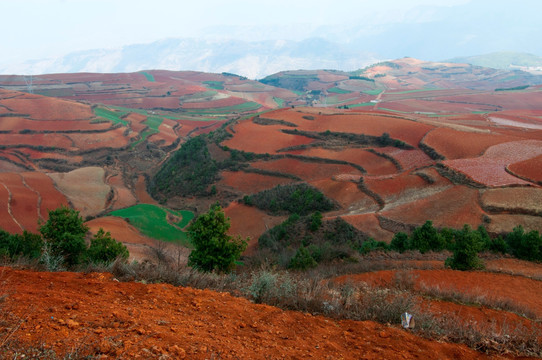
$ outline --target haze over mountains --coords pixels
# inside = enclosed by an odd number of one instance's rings
[[[542,36],[542,28],[528,24],[537,24],[536,11],[525,11],[529,4],[512,8],[504,2],[490,2],[483,0],[452,6],[419,6],[400,14],[392,12],[372,14],[357,11],[353,14],[344,8],[344,18],[338,18],[335,24],[319,24],[309,17],[299,16],[298,23],[286,24],[269,24],[263,19],[237,25],[213,23],[201,31],[171,34],[171,38],[157,38],[153,41],[144,40],[128,42],[123,46],[98,45],[95,49],[71,52],[51,57],[35,54],[32,60],[13,62],[0,61],[0,74],[33,74],[79,72],[129,72],[152,69],[178,70],[192,70],[210,72],[229,72],[256,79],[284,70],[311,69],[332,69],[352,71],[376,62],[408,56],[429,61],[440,61],[461,56],[465,57],[501,51],[508,51],[534,54],[530,58],[524,55],[519,56],[522,64],[515,64],[510,56],[500,55],[499,67],[512,65],[527,66],[537,66],[540,62],[538,55],[542,55],[538,41]],[[496,64],[478,63],[476,59],[468,58],[476,65],[491,66]]]

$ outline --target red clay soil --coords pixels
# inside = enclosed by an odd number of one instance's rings
[[[343,209],[339,211],[343,213],[345,211],[357,213],[362,212],[374,211],[378,210],[378,206],[374,200],[369,196],[361,191],[355,183],[348,181],[336,181],[332,179],[322,179],[320,180],[312,181],[310,184],[321,191],[325,196],[332,199],[338,203]]]
[[[386,175],[396,173],[397,169],[391,161],[368,151],[362,148],[328,149],[320,148],[310,148],[302,150],[289,151],[289,153],[306,156],[338,160],[346,161],[355,164],[362,166],[370,175]],[[379,153],[382,149],[376,149]]]
[[[36,132],[51,131],[77,131],[100,130],[104,130],[111,127],[111,123],[93,123],[85,121],[61,120],[51,120],[47,121],[43,120],[34,120],[18,117],[3,117],[0,126],[0,131],[6,131],[19,132],[25,130],[31,130]]]
[[[395,234],[391,232],[382,228],[376,215],[372,213],[367,214],[351,215],[340,216],[341,218],[359,230],[378,241],[384,241],[390,243],[394,235]]]
[[[400,149],[393,147],[376,148],[375,150],[379,153],[382,153],[390,156],[397,160],[401,166],[403,170],[406,170],[428,166],[434,163],[434,161],[422,151],[417,149],[411,150],[406,150]],[[372,172],[367,172],[370,174]]]
[[[250,152],[275,154],[280,149],[291,146],[310,144],[316,140],[304,136],[294,135],[283,133],[280,130],[286,127],[282,125],[267,125],[263,126],[254,123],[250,120],[246,120],[234,126],[235,132],[234,137],[222,142],[222,144],[231,148]]]
[[[251,194],[264,190],[272,188],[278,185],[290,183],[295,180],[282,177],[271,176],[254,173],[248,173],[240,171],[236,172],[230,171],[222,171],[220,183],[227,186],[235,189],[244,193]]]
[[[111,275],[96,273],[51,273],[27,271],[4,268],[2,275],[3,285],[2,290],[9,294],[5,302],[5,310],[24,320],[10,338],[21,342],[52,349],[59,354],[65,354],[74,349],[104,354],[106,358],[126,359],[173,358],[207,359],[211,358],[274,359],[283,358],[302,359],[311,357],[321,359],[485,359],[490,357],[460,345],[422,339],[406,331],[372,322],[338,321],[304,313],[281,310],[270,306],[253,304],[247,300],[233,297],[228,294],[161,284],[121,283],[111,280]]]
[[[146,184],[145,177],[141,175],[140,175],[135,186],[135,194],[137,199],[140,203],[144,203],[157,205],[159,203],[151,197],[148,193],[146,189]]]
[[[72,142],[69,138],[62,134],[47,133],[45,134],[10,134],[0,133],[0,143],[3,145],[7,145],[22,146],[26,145],[33,146],[44,146],[44,144],[50,144],[56,148],[64,149],[69,150],[77,150],[72,147]]]
[[[271,216],[264,212],[254,207],[247,206],[233,201],[224,211],[227,217],[231,218],[231,226],[228,232],[233,236],[239,235],[243,238],[250,237],[250,239],[247,250],[244,252],[247,254],[253,254],[256,250],[258,246],[258,238],[267,230],[279,224],[285,220],[285,217]]]
[[[491,222],[488,226],[488,231],[497,234],[512,232],[514,228],[520,225],[527,231],[535,230],[542,234],[542,221],[540,221],[540,216],[529,215],[519,214],[495,214],[490,216]]]
[[[23,231],[22,227],[19,225],[13,217],[11,212],[10,201],[10,194],[7,186],[0,182],[0,214],[3,214],[0,217],[0,228],[8,232],[13,233],[22,233]]]
[[[415,280],[415,289],[423,290],[422,284],[430,288],[438,287],[442,290],[449,290],[471,295],[477,295],[484,296],[488,299],[503,300],[510,301],[535,313],[537,317],[542,317],[542,303],[540,299],[542,295],[542,282],[522,276],[514,276],[509,274],[474,271],[458,271],[446,269],[447,270],[410,270]],[[375,286],[389,286],[393,283],[396,271],[392,270],[379,271],[354,275],[347,275],[336,278],[339,282],[348,280],[353,281],[362,281]]]
[[[73,141],[75,147],[82,151],[89,150],[107,148],[118,149],[129,145],[129,140],[124,133],[125,133],[126,129],[121,127],[109,131],[100,133],[71,133],[66,135]]]
[[[55,98],[31,94],[23,94],[22,95],[12,99],[5,99],[1,100],[1,104],[11,109],[13,113],[29,115],[31,119],[40,120],[87,120],[95,117],[90,106],[73,101],[69,101]]]
[[[542,264],[533,262],[510,258],[503,258],[499,259],[487,260],[486,259],[485,264],[486,269],[492,271],[508,273],[514,275],[519,275],[529,277],[536,279],[542,279]]]
[[[306,181],[312,181],[322,179],[329,179],[338,174],[344,174],[361,175],[360,171],[348,165],[336,164],[326,164],[311,162],[305,162],[300,160],[287,158],[269,161],[260,161],[250,164],[255,168],[272,171],[276,171],[295,175]]]
[[[238,97],[229,96],[231,97],[202,102],[190,102],[184,103],[182,107],[186,109],[203,109],[216,108],[233,106],[241,104],[246,103],[246,100]]]
[[[490,134],[470,132],[459,131],[446,127],[440,127],[428,133],[423,142],[434,149],[440,154],[444,156],[448,159],[459,159],[476,157],[481,155],[491,146],[510,141],[517,140],[517,138],[495,134]]]
[[[526,160],[511,164],[507,166],[507,170],[511,173],[521,178],[526,179],[530,181],[542,184],[542,155]]]
[[[122,242],[127,247],[130,254],[129,261],[135,260],[142,261],[145,259],[153,259],[153,255],[151,251],[149,251],[149,247],[156,246],[157,241],[143,235],[135,228],[120,217],[101,217],[89,221],[85,223],[89,228],[90,232],[94,234],[101,228],[111,233],[111,236],[118,241]]]
[[[123,180],[122,174],[119,174],[108,177],[105,182],[112,187],[114,191],[114,197],[112,201],[111,210],[119,209],[128,207],[136,204],[137,200],[131,190],[126,187]]]
[[[25,172],[20,174],[23,176],[24,182],[31,190],[39,194],[39,206],[38,212],[39,218],[45,221],[48,219],[48,212],[57,208],[63,205],[68,205],[68,201],[66,197],[56,189],[53,182],[50,177],[40,172]]]
[[[12,173],[0,173],[0,183],[7,188],[10,196],[10,201],[9,205],[11,214],[16,221],[20,224],[23,229],[32,232],[37,232],[38,226],[38,195],[34,190],[30,189],[23,184],[23,178],[20,174]],[[2,214],[6,216],[10,214]]]
[[[414,199],[406,204],[394,207],[381,213],[384,216],[393,220],[406,224],[422,225],[427,220],[432,220],[436,227],[441,227],[462,228],[464,224],[468,224],[472,227],[476,227],[481,224],[482,218],[484,213],[478,203],[478,191],[467,187],[458,185],[430,196],[416,200]]]

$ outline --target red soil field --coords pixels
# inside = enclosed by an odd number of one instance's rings
[[[384,241],[390,243],[394,235],[395,234],[387,230],[381,228],[379,221],[376,215],[371,213],[372,214],[347,215],[341,216],[341,218],[359,230],[378,241]]]
[[[496,109],[513,110],[524,110],[529,109],[536,110],[540,110],[540,103],[542,99],[542,94],[540,91],[530,92],[506,92],[488,92],[480,94],[460,95],[448,97],[441,97],[437,99],[440,101],[451,101],[467,103],[479,103],[483,104],[494,105]]]
[[[85,134],[77,133],[66,134],[73,142],[75,147],[82,151],[87,150],[107,148],[122,148],[129,145],[129,140],[124,134],[126,128],[121,127],[102,133],[89,133]]]
[[[507,187],[487,190],[482,192],[480,200],[484,207],[489,207],[492,212],[493,208],[497,211],[506,211],[512,213],[517,213],[542,214],[542,188],[526,187]]]
[[[60,159],[65,160],[70,163],[79,163],[83,160],[83,156],[73,155],[66,155],[53,152],[42,152],[34,149],[28,148],[17,148],[17,152],[29,157],[31,161],[32,160],[47,159]]]
[[[387,159],[372,153],[362,148],[329,149],[319,148],[310,148],[302,150],[290,151],[288,153],[312,157],[327,158],[327,159],[342,160],[362,166],[370,175],[386,175],[396,173],[397,169],[393,163]],[[380,148],[375,151],[382,152]]]
[[[423,198],[413,199],[407,203],[381,212],[382,215],[393,220],[406,224],[421,225],[427,220],[432,220],[436,227],[449,227],[457,229],[468,223],[473,228],[481,224],[483,212],[478,203],[478,191],[467,187],[458,185],[430,196]]]
[[[542,304],[539,300],[542,295],[542,287],[540,281],[531,279],[521,276],[483,272],[444,270],[410,270],[416,279],[416,287],[419,289],[422,283],[429,287],[438,287],[443,290],[455,290],[465,294],[478,295],[486,296],[489,299],[498,299],[509,300],[518,305],[524,306],[539,316],[542,316]],[[355,275],[348,275],[338,278],[338,282],[347,279],[355,281],[364,281],[370,284],[381,285],[388,285],[392,283],[396,271],[388,270],[380,271]]]
[[[428,166],[434,163],[434,161],[422,151],[417,149],[413,150],[406,150],[400,149],[393,147],[376,148],[375,150],[380,153],[383,153],[392,157],[397,160],[403,169],[404,170],[408,170]]]
[[[38,226],[38,195],[34,190],[30,189],[23,184],[23,179],[20,174],[12,173],[0,173],[0,183],[7,188],[9,195],[9,205],[12,217],[22,226],[22,230],[26,230],[32,232],[37,232]],[[10,215],[5,213],[4,216],[8,216]]]
[[[511,164],[507,166],[507,170],[513,174],[521,178],[529,180],[529,181],[539,183],[537,184],[542,184],[542,154],[533,158]]]
[[[270,161],[260,161],[252,163],[252,167],[272,171],[276,171],[295,175],[306,181],[311,181],[330,178],[338,174],[344,174],[361,175],[361,173],[356,169],[348,165],[315,163],[313,162],[305,162],[295,159],[286,158]]]
[[[459,131],[445,127],[441,127],[429,132],[423,140],[424,143],[433,148],[440,154],[444,156],[448,159],[459,159],[476,157],[481,155],[491,146],[515,140],[515,138],[494,134],[489,134]]]
[[[230,187],[247,194],[252,194],[264,190],[272,188],[277,185],[282,184],[290,183],[295,180],[281,177],[270,176],[254,173],[246,173],[241,171],[237,172],[227,171],[223,171],[221,174],[222,179],[219,183]]]
[[[164,119],[164,120],[161,124],[158,129],[160,133],[154,134],[150,137],[150,141],[157,142],[163,142],[162,146],[167,146],[172,144],[178,137],[174,130],[177,125],[176,121],[168,119]]]
[[[309,184],[320,190],[325,196],[337,202],[342,208],[339,212],[344,213],[344,211],[359,213],[360,212],[378,211],[378,206],[373,199],[360,190],[355,183],[351,182],[337,181],[330,179],[322,179],[320,180],[313,181]]]
[[[94,117],[93,113],[90,106],[76,102],[30,94],[25,94],[20,93],[21,95],[16,98],[10,99],[2,99],[1,104],[11,109],[13,113],[24,114],[28,114],[32,119],[39,120],[88,120]]]
[[[0,182],[0,214],[3,214],[0,217],[0,229],[4,230],[11,233],[21,233],[24,231],[19,224],[15,220],[12,215],[10,205],[10,194],[8,190],[7,186]]]
[[[258,246],[258,237],[262,234],[269,228],[271,228],[283,222],[287,217],[280,216],[282,217],[271,216],[260,210],[259,209],[234,202],[232,202],[224,211],[227,217],[231,218],[231,226],[228,233],[234,236],[240,235],[242,238],[251,237],[247,248],[245,251],[246,254],[253,254],[256,250]]]
[[[307,137],[282,133],[280,130],[286,127],[279,125],[269,125],[263,126],[255,124],[250,120],[246,120],[241,122],[234,127],[235,131],[234,137],[226,140],[221,144],[231,148],[249,152],[274,154],[280,149],[291,146],[307,144],[314,142],[315,140]]]
[[[485,263],[486,269],[492,271],[508,273],[512,275],[519,275],[527,277],[531,277],[537,279],[541,279],[542,269],[542,264],[533,262],[510,258],[500,258],[502,259],[486,260]]]
[[[141,175],[139,175],[135,187],[135,194],[138,201],[137,202],[158,205],[157,201],[152,198],[148,193],[146,189],[146,184],[145,177]]]
[[[392,202],[406,195],[421,197],[427,191],[432,192],[441,190],[442,188],[451,186],[451,183],[447,180],[443,178],[434,170],[428,170],[424,172],[434,180],[433,184],[429,184],[421,177],[412,173],[405,172],[397,175],[384,177],[378,177],[364,176],[364,182],[369,189],[379,195],[387,202]]]
[[[496,234],[500,234],[512,232],[514,228],[520,225],[527,231],[535,230],[542,234],[542,223],[539,216],[516,214],[495,214],[490,216],[491,222],[488,226],[488,231]]]
[[[233,106],[245,103],[247,100],[237,97],[230,96],[226,98],[209,101],[201,102],[186,102],[181,106],[185,109],[202,109],[215,108]]]
[[[451,344],[423,339],[400,329],[367,321],[339,321],[299,312],[285,311],[270,306],[254,304],[247,300],[233,297],[225,293],[176,287],[164,284],[121,283],[111,280],[111,275],[96,273],[44,273],[3,268],[4,289],[9,295],[5,302],[5,310],[25,320],[11,337],[26,344],[43,345],[61,355],[81,347],[80,339],[84,338],[89,350],[117,358],[156,358],[161,357],[200,359],[214,358],[217,353],[223,358],[263,359],[270,358],[389,359],[395,358],[414,359],[489,359],[487,355],[472,350],[463,345]]]
[[[112,187],[114,192],[114,197],[112,201],[111,209],[114,210],[128,207],[136,204],[138,202],[130,189],[128,189],[124,183],[123,178],[121,174],[117,175],[111,176],[106,179],[106,183]]]
[[[130,128],[134,131],[138,133],[140,133],[148,126],[143,123],[143,122],[147,120],[147,116],[137,113],[130,113],[123,117],[123,120],[131,122],[130,123]]]
[[[466,159],[450,160],[444,161],[444,164],[458,171],[462,172],[474,180],[488,186],[524,185],[530,183],[507,173],[505,168],[509,164],[519,162],[542,155],[542,141],[532,140],[524,140],[504,143],[490,147],[481,157],[473,159]]]
[[[150,247],[156,246],[157,241],[149,238],[141,234],[138,230],[121,218],[117,217],[101,217],[86,222],[85,224],[89,227],[91,233],[96,234],[100,228],[111,233],[112,238],[123,243],[127,248],[130,254],[129,261],[135,260],[140,261],[147,259],[154,261],[154,255]]]
[[[66,197],[56,189],[50,177],[40,172],[25,172],[21,173],[24,183],[32,190],[39,194],[39,204],[40,206],[37,210],[39,218],[45,222],[48,218],[48,212],[57,208],[63,205],[68,206],[68,201]]]
[[[72,143],[66,135],[49,133],[45,134],[8,134],[0,133],[0,144],[6,145],[25,146],[23,145],[34,146],[44,145],[69,150],[73,150]]]
[[[18,132],[22,130],[32,130],[37,132],[46,131],[77,131],[100,130],[110,129],[111,123],[92,123],[84,121],[62,120],[51,120],[47,121],[41,120],[33,120],[17,117],[3,117],[0,123],[0,131],[7,131]]]

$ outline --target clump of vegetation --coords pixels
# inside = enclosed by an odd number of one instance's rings
[[[512,232],[508,233],[505,238],[507,252],[518,258],[533,261],[542,261],[542,236],[535,230],[526,233],[521,225],[514,228]],[[504,247],[503,243],[499,243],[499,246]]]
[[[11,260],[16,260],[20,258],[37,259],[49,270],[57,270],[63,267],[71,268],[82,263],[94,263],[109,264],[117,259],[126,260],[129,255],[127,248],[121,243],[112,238],[109,232],[105,232],[100,228],[90,241],[90,246],[87,246],[87,235],[88,229],[78,211],[72,209],[65,206],[62,206],[54,210],[49,211],[49,219],[39,227],[40,234],[35,234],[25,231],[21,234],[12,234],[0,229],[0,255]]]
[[[256,194],[244,197],[243,202],[248,205],[252,205],[276,215],[283,214],[292,214],[307,215],[316,211],[323,212],[331,210],[335,208],[335,204],[331,200],[324,196],[321,192],[305,183],[296,183],[298,184],[278,185],[271,189],[260,192]]]
[[[478,257],[478,253],[483,249],[484,245],[481,232],[477,231],[472,231],[468,225],[465,225],[463,229],[455,232],[454,240],[455,240],[453,256],[444,261],[446,266],[456,270],[475,270],[484,268],[482,261]]]
[[[171,196],[202,195],[207,195],[209,186],[218,178],[218,173],[219,169],[215,161],[211,158],[204,135],[201,135],[190,139],[185,143],[181,147],[161,168],[153,178],[150,184],[149,191],[155,197],[160,194],[166,197]]]
[[[220,272],[230,272],[234,267],[241,254],[247,248],[247,240],[242,239],[240,236],[234,237],[226,234],[230,227],[230,223],[219,204],[212,205],[208,213],[200,215],[188,228],[189,237],[194,248],[189,257],[188,265],[205,272],[215,271]]]

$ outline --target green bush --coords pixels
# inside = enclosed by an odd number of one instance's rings
[[[397,232],[394,236],[390,244],[390,249],[394,251],[396,251],[402,253],[410,248],[409,238],[407,234],[402,232]]]
[[[381,241],[377,241],[372,238],[370,238],[370,239],[364,242],[361,246],[360,251],[362,254],[366,254],[372,251],[379,250],[386,251],[390,249],[389,245],[385,242]]]
[[[294,256],[290,261],[289,268],[297,270],[306,270],[317,266],[317,263],[312,256],[308,249],[304,247],[300,247]]]
[[[443,238],[439,233],[437,229],[433,227],[432,221],[427,220],[422,226],[415,229],[412,234],[410,238],[410,246],[414,249],[419,250],[422,254],[428,251],[442,251],[445,247],[445,242]]]
[[[322,224],[322,220],[323,216],[322,216],[321,212],[317,211],[310,216],[310,221],[309,230],[313,232],[318,230],[321,226]]]
[[[69,208],[64,205],[59,208],[49,212],[49,218],[46,223],[41,226],[39,230],[50,249],[52,256],[63,256],[65,265],[72,266],[80,263],[86,250],[85,236],[88,229],[78,211]]]
[[[234,237],[227,234],[230,225],[229,218],[226,217],[221,207],[217,204],[212,205],[208,213],[200,215],[188,228],[188,235],[195,249],[189,254],[188,265],[202,271],[211,272],[209,271],[227,272],[231,271],[235,265],[241,254],[247,247],[247,240],[243,240],[240,236]]]
[[[481,269],[484,267],[482,262],[478,257],[478,252],[482,250],[484,245],[484,241],[482,235],[479,231],[472,231],[468,225],[465,225],[461,231],[456,232],[455,241],[455,248],[452,256],[445,261],[446,266],[456,270],[472,270]]]
[[[542,261],[542,239],[537,231],[531,231],[526,233],[521,225],[516,227],[515,227],[511,233],[507,234],[505,239],[511,254],[516,257],[522,259],[534,261]]]
[[[124,260],[128,260],[129,253],[125,245],[112,238],[110,232],[105,232],[101,227],[90,241],[90,245],[86,253],[87,260],[93,263],[103,263],[107,264],[113,262],[118,258]]]

